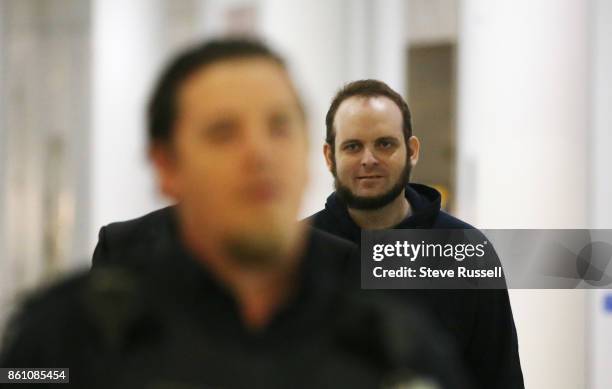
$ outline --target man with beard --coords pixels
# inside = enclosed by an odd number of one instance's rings
[[[392,300],[353,289],[348,266],[356,246],[296,221],[306,180],[308,143],[304,111],[281,58],[259,42],[241,40],[219,40],[196,46],[178,56],[162,75],[154,91],[148,115],[150,153],[162,192],[178,204],[131,221],[109,225],[101,231],[92,272],[72,279],[31,300],[10,327],[0,360],[0,367],[70,367],[70,382],[80,387],[128,387],[319,388],[422,387],[424,378],[438,382],[430,388],[466,388],[457,360],[422,317],[394,307]]]
[[[361,229],[474,229],[470,225],[440,210],[440,193],[434,189],[420,184],[409,183],[410,171],[417,164],[419,153],[419,141],[412,133],[411,116],[408,106],[402,97],[383,82],[376,80],[360,80],[346,85],[334,97],[326,117],[326,142],[323,149],[326,162],[333,176],[336,191],[329,196],[324,209],[308,218],[314,227],[360,244]],[[463,353],[465,364],[480,388],[524,388],[518,352],[517,337],[507,290],[406,290],[399,293],[408,301],[419,304],[423,309],[433,314],[450,333]]]

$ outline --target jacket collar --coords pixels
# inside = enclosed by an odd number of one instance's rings
[[[440,213],[441,195],[436,189],[421,184],[411,183],[405,188],[405,195],[411,207],[411,214],[398,224],[391,228],[398,229],[411,229],[416,228],[427,229],[432,227]],[[328,212],[332,215],[337,222],[337,226],[340,230],[342,236],[354,242],[359,242],[361,238],[361,229],[350,217],[346,203],[334,192],[327,199],[325,207]]]

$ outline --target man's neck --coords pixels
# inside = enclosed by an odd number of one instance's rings
[[[215,272],[219,278],[223,279],[236,298],[244,325],[251,330],[256,331],[265,328],[279,309],[288,302],[296,291],[295,284],[296,276],[295,271],[284,271],[286,270],[271,272],[246,272],[239,269],[221,275],[220,271]]]
[[[238,264],[221,251],[208,247],[204,253],[196,253],[196,257],[215,278],[230,291],[237,303],[244,326],[253,331],[260,330],[267,326],[278,310],[289,301],[296,291],[296,282],[299,265],[299,255],[293,252],[278,260],[278,267],[267,269],[251,269]]]
[[[398,196],[398,197],[388,204],[380,208],[369,210],[363,210],[348,208],[349,215],[358,226],[363,229],[370,229],[374,230],[391,228],[397,225],[409,215],[411,211],[410,205],[405,196],[404,190]]]
[[[294,233],[290,250],[277,259],[278,266],[264,269],[252,269],[238,263],[227,255],[225,250],[220,246],[218,239],[200,239],[201,234],[189,234],[194,229],[182,228],[181,237],[184,243],[190,250],[201,264],[232,293],[240,310],[243,323],[249,329],[255,331],[260,330],[268,324],[274,315],[293,295],[296,291],[296,285],[297,273],[305,243],[303,227],[299,226]]]

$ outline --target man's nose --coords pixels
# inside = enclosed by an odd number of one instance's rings
[[[365,167],[377,166],[379,162],[374,154],[370,149],[366,147],[362,155],[361,160],[361,164],[364,168]]]
[[[251,165],[260,168],[270,163],[273,158],[274,150],[272,141],[269,136],[267,136],[265,127],[252,125],[246,133],[243,142],[243,151],[248,160]]]

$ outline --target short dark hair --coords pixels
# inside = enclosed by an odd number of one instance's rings
[[[402,114],[403,122],[402,126],[406,144],[412,135],[411,113],[407,104],[400,94],[395,91],[385,83],[381,81],[373,79],[365,79],[349,83],[342,87],[336,94],[326,115],[326,141],[332,148],[332,154],[334,151],[336,134],[333,126],[336,113],[341,103],[345,100],[353,96],[368,97],[374,97],[383,96],[392,100],[398,107]]]
[[[170,62],[162,73],[156,84],[149,102],[147,114],[147,131],[150,144],[159,143],[167,143],[172,139],[173,127],[176,119],[177,109],[176,103],[179,90],[186,79],[202,68],[221,61],[254,57],[260,57],[272,60],[286,70],[286,66],[283,59],[262,42],[256,40],[244,38],[227,38],[208,41],[192,47],[182,52]]]

